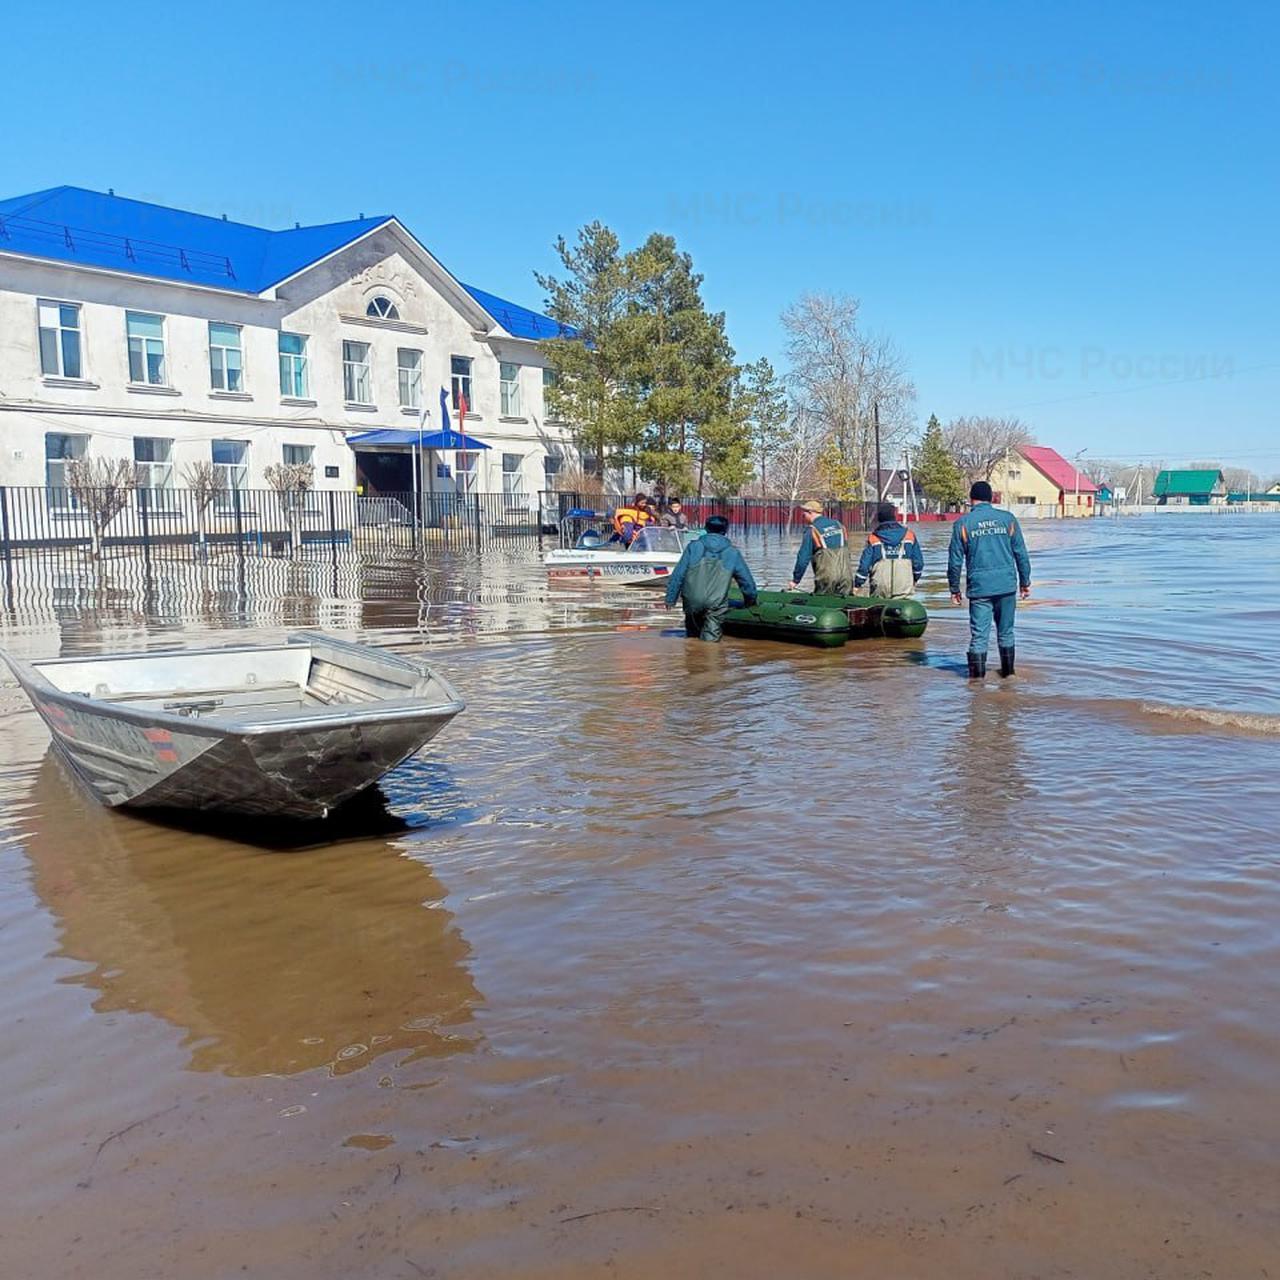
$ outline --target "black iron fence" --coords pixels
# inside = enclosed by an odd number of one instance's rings
[[[227,555],[271,557],[328,556],[381,548],[444,545],[474,548],[557,539],[561,521],[573,510],[592,510],[602,528],[622,496],[553,492],[531,494],[387,493],[368,495],[347,491],[278,492],[273,490],[99,489],[0,487],[0,554],[7,565],[16,557],[97,558],[136,554],[198,560]],[[784,500],[735,498],[690,500],[683,508],[691,524],[698,525],[711,513],[725,514],[735,529],[787,528],[795,521],[796,505]],[[830,504],[827,512],[854,528],[865,524],[866,503]]]

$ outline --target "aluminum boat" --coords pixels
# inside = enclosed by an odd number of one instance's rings
[[[303,632],[281,645],[142,652],[24,662],[6,653],[2,656],[51,732],[54,748],[74,773],[105,805],[318,819],[369,786],[436,736],[465,706],[450,684],[430,667],[406,656]]]

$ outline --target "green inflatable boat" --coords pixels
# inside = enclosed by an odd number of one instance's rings
[[[728,634],[835,648],[852,639],[881,638],[913,638],[922,635],[927,627],[928,617],[924,604],[913,598],[889,599],[865,596],[831,596],[779,591],[761,591],[756,604],[749,608],[741,604],[731,609],[725,618],[724,629]]]

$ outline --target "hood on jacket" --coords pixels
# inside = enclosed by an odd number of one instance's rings
[[[724,535],[712,533],[704,533],[699,541],[710,551],[719,554],[732,545],[730,539]]]
[[[882,542],[891,547],[896,547],[900,545],[908,531],[905,525],[897,521],[881,523],[875,528],[874,533]]]

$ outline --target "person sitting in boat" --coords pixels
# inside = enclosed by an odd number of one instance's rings
[[[729,606],[731,584],[738,582],[748,608],[757,602],[758,588],[741,552],[726,537],[729,525],[727,518],[716,515],[708,518],[705,524],[706,536],[689,543],[668,580],[665,600],[667,609],[673,608],[677,600],[681,600],[684,610],[686,636],[708,642],[719,642],[722,636],[723,622]]]
[[[876,528],[868,535],[854,579],[854,591],[859,594],[870,582],[870,595],[894,600],[913,596],[924,566],[922,551],[913,531],[898,521],[894,503],[884,502],[877,507]]]
[[[641,529],[654,522],[657,517],[650,504],[648,496],[643,493],[638,493],[633,503],[616,508],[613,514],[613,526],[614,532],[610,542],[620,542],[629,547]]]
[[[852,558],[845,529],[839,521],[824,515],[822,504],[813,499],[800,506],[801,515],[808,526],[800,547],[787,590],[796,591],[807,570],[812,566],[815,593],[823,595],[849,595],[853,589],[853,569]]]
[[[671,499],[668,503],[666,509],[662,515],[661,522],[663,526],[683,531],[689,529],[689,521],[683,510],[682,504],[679,499]]]

